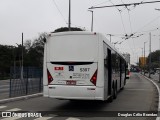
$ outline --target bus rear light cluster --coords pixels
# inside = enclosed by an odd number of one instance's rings
[[[48,82],[49,85],[53,80],[53,78],[50,73],[48,69],[47,70]]]
[[[96,86],[97,76],[97,71],[99,70],[96,70],[92,77],[90,81]]]

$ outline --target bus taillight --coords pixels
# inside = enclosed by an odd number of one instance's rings
[[[49,85],[53,80],[53,79],[48,69],[47,70],[48,82]]]
[[[97,70],[96,70],[92,77],[90,81],[96,86],[97,76]]]

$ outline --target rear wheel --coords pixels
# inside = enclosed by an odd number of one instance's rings
[[[108,102],[111,102],[109,103],[113,102],[113,96],[111,95],[108,100]]]
[[[113,98],[116,99],[117,97],[117,85],[114,85],[113,94]]]
[[[110,97],[109,96],[108,102],[112,103],[111,102],[113,101],[114,97],[114,84],[113,84]]]

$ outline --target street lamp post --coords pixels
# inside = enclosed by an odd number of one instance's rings
[[[21,68],[22,66],[21,71],[21,78],[23,81],[23,32],[22,34],[22,64]]]
[[[143,58],[143,48],[141,48],[142,50],[142,63],[144,63]],[[142,75],[143,64],[140,65],[142,65],[141,68],[141,73]]]
[[[16,43],[18,47],[18,52],[19,56],[18,54],[19,60],[19,66],[21,70],[22,65],[21,67],[22,64],[21,63],[20,52],[21,44]],[[21,76],[20,75],[20,77],[21,77]]]
[[[19,55],[20,68],[21,70],[20,77],[22,81],[23,79],[23,32],[22,34],[22,44],[18,44],[16,43],[18,46],[19,47],[21,48],[21,53],[22,51],[21,56],[22,54],[21,59]]]
[[[71,30],[71,1],[69,0],[69,13],[68,24],[68,28],[70,32]]]
[[[91,32],[93,32],[93,11],[91,10],[87,10],[90,11],[92,13],[92,17],[91,26]]]
[[[148,41],[150,41],[149,46],[149,78],[151,78],[151,33],[148,35],[150,36],[150,40]]]

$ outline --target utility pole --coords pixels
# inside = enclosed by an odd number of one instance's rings
[[[159,83],[160,83],[160,68],[159,68]],[[160,35],[159,35],[159,42],[160,42]],[[160,57],[159,57],[159,64],[160,64]],[[159,47],[160,47],[160,46]],[[159,48],[160,49],[160,48]]]
[[[142,50],[142,59],[143,57],[143,48],[141,48]]]
[[[159,84],[160,82],[160,67],[159,69]],[[159,57],[159,65],[160,63],[160,55]]]
[[[68,24],[68,28],[70,32],[71,30],[71,1],[69,0],[69,15],[68,22],[69,20]]]
[[[91,26],[91,32],[93,32],[93,11],[91,10],[87,10],[90,11],[92,13],[92,17]]]
[[[159,83],[160,83],[160,68],[159,68]],[[159,56],[159,66],[160,66],[160,56]],[[160,44],[160,35],[159,35],[159,44]],[[160,47],[160,46],[159,47]],[[160,49],[160,48],[159,48]]]
[[[145,55],[145,46],[146,42],[144,42],[144,76],[145,74],[145,66],[146,62]]]
[[[151,78],[151,72],[150,74],[151,70],[151,33],[149,34],[150,38],[149,51],[149,78]]]
[[[21,49],[22,51],[21,44],[16,43],[18,47],[18,52],[19,60],[19,64],[20,74],[20,78],[22,81],[22,64],[21,55],[22,55],[21,52],[22,52]]]
[[[21,80],[23,80],[23,32],[22,34],[22,59],[21,63],[22,61],[21,66]]]
[[[160,83],[160,68],[159,68],[159,83]],[[160,47],[160,36],[159,36],[159,47]],[[160,9],[155,8],[155,10],[160,11]],[[159,65],[160,65],[160,56],[159,56]],[[159,49],[160,49],[160,48]]]
[[[143,58],[143,48],[141,48],[142,50],[142,62],[141,66],[142,64],[141,69],[141,73],[142,75],[143,63],[144,63]]]
[[[14,79],[15,79],[16,69],[16,47],[14,47],[13,50],[13,64],[14,62],[13,67],[14,67],[13,69],[14,73],[13,71],[14,75]]]

